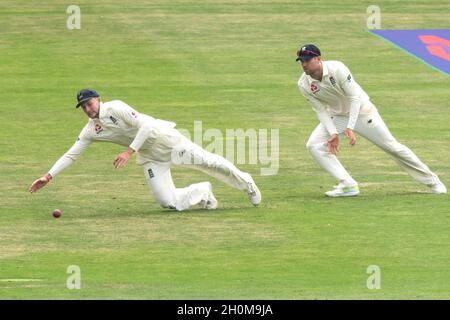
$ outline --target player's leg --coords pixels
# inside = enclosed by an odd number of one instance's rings
[[[175,210],[182,211],[188,209],[193,206],[198,205],[206,209],[213,209],[217,208],[217,201],[212,192],[212,185],[208,182],[196,183],[184,188],[176,188],[171,177],[170,163],[165,163],[161,164],[148,162],[143,165],[145,176],[151,191],[153,194],[157,202],[164,208],[177,209]]]
[[[253,205],[258,205],[261,201],[261,194],[253,179],[250,174],[241,171],[233,164],[222,156],[209,152],[205,150],[185,137],[180,144],[173,149],[172,156],[172,163],[199,170],[239,190],[243,190],[248,194],[249,198]]]
[[[373,143],[392,156],[399,165],[413,178],[417,181],[428,186],[430,186],[435,193],[446,193],[446,188],[440,181],[437,175],[432,172],[427,165],[426,165],[406,146],[400,143],[395,139],[382,119],[378,112],[373,112],[372,115],[360,117],[357,122],[355,129],[355,131]]]
[[[338,184],[334,190],[326,192],[326,195],[331,197],[340,196],[351,196],[359,194],[357,183],[343,166],[335,155],[331,154],[328,150],[327,141],[330,137],[329,133],[324,126],[320,123],[312,133],[306,145],[310,153],[318,164],[325,170],[338,180]],[[344,119],[334,117],[333,120],[341,138],[343,136],[344,128]]]

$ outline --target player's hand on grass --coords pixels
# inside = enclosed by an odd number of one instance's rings
[[[328,144],[328,151],[332,154],[336,155],[338,151],[339,139],[338,135],[337,134],[333,134],[328,140],[327,142]]]
[[[115,159],[114,158],[113,164],[116,169],[122,167],[127,163],[131,156],[135,151],[133,149],[129,148],[128,149],[128,150],[119,154]]]
[[[48,184],[48,183],[52,178],[50,174],[48,174],[44,176],[39,178],[33,182],[29,189],[30,192],[33,193]]]
[[[347,128],[345,132],[346,138],[347,136],[350,140],[350,145],[355,145],[356,141],[356,136],[353,131],[352,129]]]

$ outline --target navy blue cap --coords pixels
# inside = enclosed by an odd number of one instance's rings
[[[99,95],[97,92],[97,91],[90,89],[83,89],[79,91],[77,95],[77,99],[78,103],[77,102],[76,108],[77,108],[83,103],[94,97],[99,97]]]
[[[312,58],[315,57],[321,56],[321,53],[318,47],[312,44],[308,44],[301,46],[299,50],[297,52],[297,57],[296,61],[303,60],[307,60]]]

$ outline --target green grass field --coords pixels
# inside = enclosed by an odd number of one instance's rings
[[[344,143],[339,157],[360,184],[362,195],[351,199],[327,199],[322,194],[336,182],[316,165],[304,146],[318,119],[296,87],[300,69],[294,58],[298,45],[309,41],[320,46],[325,60],[341,60],[349,66],[356,79],[369,94],[396,138],[408,146],[450,186],[449,78],[369,33],[366,28],[366,9],[373,1],[277,1],[223,0],[211,1],[117,0],[77,1],[81,9],[81,30],[66,29],[67,7],[73,3],[61,0],[49,1],[2,0],[0,7],[0,151],[0,299],[395,299],[450,299],[450,197],[429,194],[429,189],[413,181],[390,157],[361,138],[353,149]],[[260,165],[239,166],[254,175],[264,197],[260,208],[252,208],[245,195],[211,178],[220,207],[215,212],[198,210],[178,213],[159,208],[149,191],[141,169],[133,160],[123,170],[113,171],[112,160],[124,148],[110,144],[94,144],[74,165],[54,179],[48,187],[31,196],[27,190],[32,181],[44,173],[71,146],[87,119],[80,109],[74,109],[76,91],[84,87],[96,88],[106,100],[121,99],[148,115],[177,122],[179,128],[193,129],[194,120],[203,120],[203,128],[255,128],[280,129],[280,166],[277,176],[259,176]],[[384,29],[448,28],[450,5],[448,1],[379,1]],[[204,174],[177,167],[172,172],[178,187],[207,179]],[[81,290],[66,289],[67,266],[78,265],[81,269]],[[381,270],[381,290],[369,290],[366,285],[368,265],[378,265]],[[57,220],[50,215],[54,208],[62,208],[63,216]]]

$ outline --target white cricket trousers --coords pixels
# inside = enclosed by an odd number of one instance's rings
[[[370,115],[360,115],[357,121],[354,131],[360,135],[373,143],[392,156],[397,163],[414,179],[422,184],[429,185],[439,182],[439,178],[407,147],[396,140],[392,135],[377,111],[373,111]],[[357,183],[342,165],[335,155],[328,152],[327,141],[330,137],[329,133],[323,125],[319,124],[312,133],[306,145],[311,154],[319,165],[339,181],[348,186],[353,186]],[[345,134],[346,127],[348,123],[348,116],[334,116],[332,119],[337,129],[341,142]]]
[[[164,162],[158,162],[154,161],[145,163],[143,165],[145,177],[156,200],[163,208],[170,208],[182,211],[198,204],[203,200],[207,200],[210,192],[210,182],[203,182],[192,184],[184,188],[176,188],[173,182],[170,169],[172,165],[179,165],[202,171],[210,175],[239,190],[246,190],[249,182],[251,178],[249,174],[241,171],[229,161],[221,156],[208,152],[185,137],[182,137],[181,142],[172,149],[172,156],[170,161]]]

